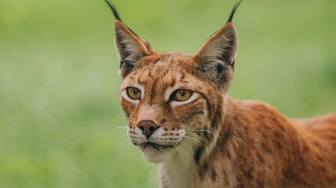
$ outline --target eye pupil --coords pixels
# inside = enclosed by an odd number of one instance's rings
[[[134,88],[133,92],[134,94],[138,94],[139,90],[135,88]]]
[[[181,90],[180,93],[181,96],[184,96],[185,95],[185,91],[183,90]]]

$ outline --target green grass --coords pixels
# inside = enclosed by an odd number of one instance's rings
[[[122,79],[117,75],[118,63],[113,42],[112,15],[103,0],[91,1],[78,1],[2,0],[0,4],[0,187],[158,187],[158,166],[145,161],[138,150],[130,144],[122,126],[127,123],[119,104],[119,85]],[[336,72],[335,33],[336,3],[332,1],[319,2],[311,0],[301,0],[293,2],[268,1],[260,2],[244,1],[235,17],[234,22],[239,38],[239,50],[236,63],[236,74],[230,89],[230,94],[234,97],[244,99],[256,99],[266,101],[290,117],[307,117],[335,111],[336,105]],[[127,25],[161,51],[178,51],[192,53],[213,33],[223,25],[235,1],[197,1],[115,0],[121,16]]]

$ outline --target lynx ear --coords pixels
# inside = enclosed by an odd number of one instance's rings
[[[208,40],[196,53],[195,58],[198,67],[197,68],[202,74],[205,77],[209,80],[216,83],[216,84],[221,86],[225,83],[230,80],[233,75],[235,55],[237,50],[237,39],[235,30],[232,24],[229,22],[212,36]]]
[[[115,30],[115,42],[120,58],[120,73],[124,79],[135,67],[137,67],[141,60],[141,58],[154,52],[154,51],[147,42],[140,38],[134,33],[125,25],[119,20],[115,20],[114,24]]]
[[[233,76],[234,68],[235,57],[237,49],[237,36],[234,28],[232,22],[233,16],[240,4],[244,0],[238,0],[234,6],[232,10],[228,20],[226,24],[208,39],[204,45],[197,51],[194,59],[197,64],[197,69],[201,74],[205,78],[213,82],[220,87],[227,89],[229,82]]]
[[[150,47],[149,43],[139,37],[122,22],[118,13],[113,3],[109,0],[104,0],[110,8],[115,18],[114,24],[115,32],[115,43],[119,54],[120,60],[120,73],[124,79],[140,62],[142,57],[154,52],[156,51]]]

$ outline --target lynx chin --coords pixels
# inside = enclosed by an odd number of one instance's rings
[[[140,149],[147,160],[160,165],[161,187],[166,188],[212,188],[235,187],[294,187],[336,187],[336,117],[335,113],[309,119],[291,119],[286,117],[269,105],[258,101],[237,100],[230,97],[227,92],[234,73],[235,58],[237,49],[237,35],[232,22],[234,14],[242,0],[238,0],[234,6],[228,20],[223,27],[216,32],[193,54],[187,54],[172,52],[158,52],[153,49],[148,42],[138,36],[122,22],[114,6],[110,1],[106,0],[114,15],[115,42],[120,58],[120,74],[122,78],[120,101],[128,121],[128,135],[133,144]]]

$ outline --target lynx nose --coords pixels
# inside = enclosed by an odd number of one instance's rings
[[[148,139],[154,132],[158,127],[152,120],[143,120],[138,123],[137,127],[141,129],[143,133],[147,138]]]

